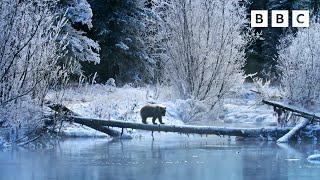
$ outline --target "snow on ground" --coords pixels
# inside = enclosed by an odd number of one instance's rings
[[[225,123],[233,125],[249,127],[254,126],[272,126],[277,125],[277,119],[273,112],[273,108],[262,103],[260,98],[258,94],[249,90],[255,90],[254,86],[248,83],[243,85],[243,87],[239,88],[237,94],[238,97],[234,98],[229,98],[225,101],[224,106],[224,116],[223,118]],[[273,91],[270,87],[270,91]]]
[[[161,88],[161,92],[158,87],[143,87],[135,88],[128,85],[120,88],[107,85],[96,85],[77,88],[71,88],[65,91],[62,103],[77,113],[85,117],[89,117],[116,120],[120,120],[140,123],[141,119],[139,113],[140,108],[149,103],[161,104],[167,107],[167,113],[162,122],[168,124],[184,124],[188,116],[189,112],[185,110],[188,104],[190,104],[190,100],[182,100],[174,98],[175,96],[174,91],[171,91],[170,88]],[[222,115],[218,119],[212,120],[199,120],[188,123],[205,125],[240,126],[247,127],[258,126],[265,126],[276,125],[276,118],[273,114],[272,108],[260,103],[261,101],[256,93],[250,91],[254,86],[246,83],[242,88],[238,89],[237,96],[228,98],[225,102]],[[85,126],[76,125],[72,125],[65,123],[62,129],[63,134],[67,136],[94,136],[98,137],[105,135]],[[48,100],[55,101],[55,93],[49,93]],[[146,120],[151,124],[151,119]],[[137,133],[142,131],[133,131]]]

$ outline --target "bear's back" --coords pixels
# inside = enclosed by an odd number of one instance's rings
[[[159,114],[158,110],[158,106],[156,105],[145,105],[145,106],[141,108],[140,113],[141,116],[144,117],[152,117]]]

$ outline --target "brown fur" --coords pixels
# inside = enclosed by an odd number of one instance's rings
[[[142,119],[142,123],[147,124],[147,118],[152,117],[152,120],[153,124],[158,124],[154,121],[157,119],[159,119],[160,124],[165,124],[162,121],[162,116],[165,116],[166,111],[166,107],[164,107],[157,105],[147,105],[143,107],[142,107],[140,111],[140,115]]]

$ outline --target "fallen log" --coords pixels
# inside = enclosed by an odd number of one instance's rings
[[[276,141],[279,143],[283,143],[290,142],[288,141],[304,128],[308,125],[309,122],[315,121],[319,121],[320,119],[320,117],[315,114],[315,113],[299,108],[279,102],[274,101],[262,100],[262,102],[268,105],[279,108],[286,111],[290,111],[296,114],[295,115],[295,116],[299,116],[303,118],[300,123],[299,123],[287,133]]]
[[[119,131],[109,128],[105,126],[97,126],[93,124],[87,122],[83,122],[79,124],[81,124],[84,125],[101,132],[107,134],[112,137],[114,138],[127,139],[131,139],[133,138],[129,135],[123,132],[123,133]]]
[[[291,128],[268,127],[264,128],[235,128],[227,127],[205,126],[179,125],[173,125],[157,124],[159,125],[137,123],[121,121],[112,120],[108,120],[93,118],[87,118],[74,116],[70,116],[67,118],[72,119],[73,122],[81,124],[89,124],[95,126],[102,126],[124,128],[135,129],[151,131],[174,132],[185,134],[194,134],[207,135],[211,134],[218,135],[236,136],[245,137],[250,137],[277,138],[289,132]]]
[[[83,122],[79,124],[81,124],[84,125],[101,132],[106,134],[114,138],[128,139],[132,139],[132,137],[126,133],[115,130],[108,127],[103,126],[99,126],[92,124],[88,122]],[[80,114],[76,113],[65,106],[60,104],[52,104],[48,106],[48,107],[57,112],[61,114],[66,115],[77,117],[81,117]]]
[[[274,140],[279,138],[283,136],[290,131],[293,127],[275,127],[253,128],[243,128],[229,127],[207,126],[181,125],[175,125],[159,124],[155,125],[151,124],[146,124],[129,122],[113,120],[109,120],[94,118],[89,118],[69,116],[68,119],[70,119],[74,122],[81,124],[87,123],[96,126],[102,126],[124,128],[144,130],[150,131],[167,132],[174,132],[182,134],[188,134],[213,135],[224,136],[222,135],[231,136],[258,138],[261,138],[269,140]],[[300,138],[311,139],[315,138],[318,139],[320,138],[320,126],[310,125],[300,131],[299,136]]]
[[[266,100],[262,100],[262,102],[268,105],[279,108],[296,113],[298,113],[298,116],[305,117],[303,118],[311,119],[315,121],[320,121],[320,116],[315,113],[309,111],[301,108],[294,107],[294,106],[279,102]]]
[[[287,133],[283,136],[277,140],[277,143],[284,143],[289,142],[290,139],[295,135],[302,129],[305,128],[310,121],[307,119],[302,119],[300,123],[298,124]]]
[[[222,136],[220,135],[233,136],[245,137],[260,138],[264,138],[268,140],[278,139],[288,133],[293,128],[287,127],[276,127],[254,128],[238,128],[228,127],[206,126],[178,125],[169,125],[157,124],[159,125],[137,123],[121,121],[113,120],[109,120],[94,118],[90,118],[82,117],[78,116],[73,113],[67,113],[64,117],[67,121],[71,121],[80,124],[82,124],[97,130],[108,134],[114,137],[125,136],[122,132],[114,130],[108,127],[115,127],[125,129],[125,128],[134,129],[145,130],[154,132],[155,131],[170,132],[174,132],[184,134],[193,134],[208,135],[212,134]],[[298,131],[302,132],[299,134],[302,138],[306,137],[307,138],[317,137],[318,139],[320,136],[320,129],[318,126],[316,127],[307,126],[307,127]],[[291,137],[295,136],[296,133],[293,133]]]

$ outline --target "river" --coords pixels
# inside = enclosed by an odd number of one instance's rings
[[[315,153],[319,153],[319,144],[309,143],[297,143],[289,145],[278,145],[273,142],[260,141],[254,140],[236,140],[233,138],[222,138],[215,136],[202,137],[198,136],[193,136],[177,135],[169,133],[163,134],[159,137],[155,135],[154,141],[148,136],[131,140],[112,140],[100,138],[89,138],[85,139],[77,138],[60,140],[53,146],[49,148],[30,147],[26,148],[18,147],[0,151],[0,180],[31,180],[35,179],[58,180],[62,179],[75,180],[89,179],[94,180],[102,179],[111,180],[115,179],[126,180],[134,179],[141,180],[149,180],[154,179],[165,180],[169,179],[196,180],[228,179],[232,180],[253,179],[299,179],[318,180],[320,177],[320,164],[309,163],[306,158],[310,155]]]

